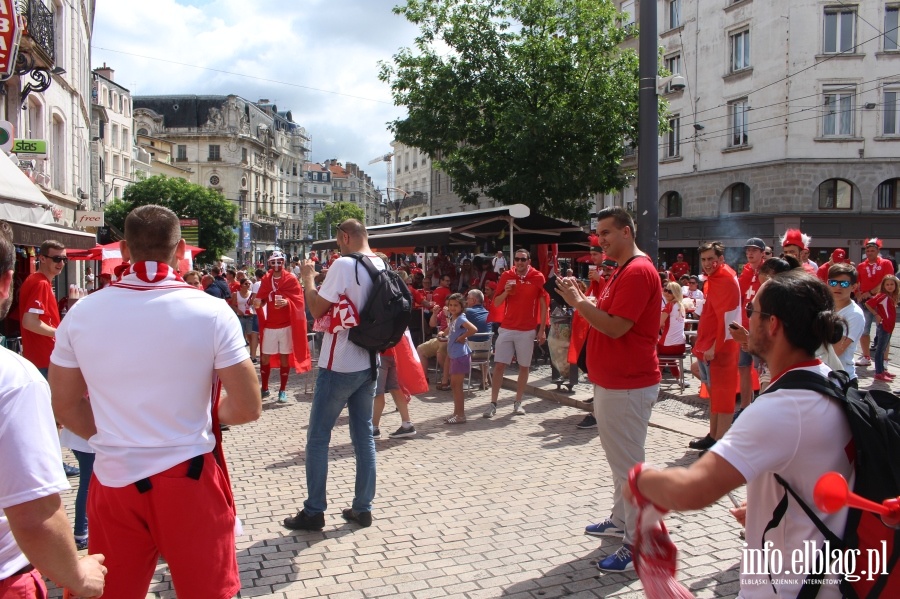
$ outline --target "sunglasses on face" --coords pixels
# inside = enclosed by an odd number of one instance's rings
[[[746,312],[748,320],[752,317],[752,315],[755,311],[753,307],[752,303],[748,303],[746,306]],[[771,314],[759,311],[756,311],[760,316],[771,316]]]
[[[284,264],[284,260],[274,260],[269,262],[271,263],[269,264],[282,265]]]
[[[851,286],[851,282],[847,280],[839,280],[829,279],[827,284],[831,287],[836,287],[840,286],[842,288],[848,288]]]
[[[671,294],[672,292],[671,290],[664,288],[662,290],[663,293]]]
[[[53,261],[55,263],[67,263],[69,259],[65,256],[47,256],[48,259]]]
[[[527,262],[528,260],[528,258],[516,257],[514,259],[515,262]]]

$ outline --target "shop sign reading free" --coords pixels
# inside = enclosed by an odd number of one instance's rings
[[[15,0],[0,0],[0,81],[8,79],[14,72],[21,32]]]

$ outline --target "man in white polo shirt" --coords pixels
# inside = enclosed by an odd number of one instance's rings
[[[306,457],[307,498],[300,512],[283,520],[285,528],[296,530],[321,530],[325,525],[326,493],[329,444],[333,427],[344,406],[348,407],[350,435],[356,458],[355,496],[351,507],[342,511],[342,516],[367,528],[372,522],[371,512],[376,483],[376,467],[372,420],[376,381],[373,375],[369,351],[350,341],[348,328],[332,332],[325,332],[318,363],[319,367],[307,434]],[[304,262],[302,274],[306,303],[314,319],[330,313],[332,329],[340,317],[331,311],[334,304],[351,305],[358,311],[363,310],[372,288],[372,281],[366,267],[349,254],[357,252],[369,257],[376,270],[384,270],[386,264],[374,254],[368,245],[367,231],[362,223],[354,219],[347,219],[337,227],[337,243],[342,256],[333,262],[320,289],[316,291],[314,263],[310,259]]]
[[[116,284],[73,305],[58,330],[49,376],[56,419],[73,432],[89,441],[96,454],[88,506],[90,528],[89,549],[107,555],[106,596],[122,599],[144,598],[160,555],[167,562],[178,597],[232,597],[241,587],[234,546],[235,509],[221,448],[218,424],[235,425],[257,420],[261,412],[261,395],[238,320],[229,305],[184,283],[175,270],[185,248],[176,214],[165,207],[147,205],[136,208],[126,217],[122,256],[132,262]],[[115,332],[112,338],[96,333],[101,330]]]

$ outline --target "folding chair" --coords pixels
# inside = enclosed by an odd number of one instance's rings
[[[471,381],[472,371],[478,366],[481,370],[482,378],[481,389],[484,390],[491,384],[490,363],[493,353],[492,343],[493,339],[493,335],[490,331],[486,333],[477,333],[467,338],[467,344],[472,351],[470,371],[467,378],[467,388],[471,389]]]
[[[682,355],[658,355],[660,369],[667,367],[671,368],[676,366],[680,369],[679,377],[676,377],[675,382],[680,385],[681,394],[686,387],[685,378],[685,370],[684,363],[687,358],[688,362],[688,368],[690,368],[692,360],[692,355],[690,349],[687,349]]]

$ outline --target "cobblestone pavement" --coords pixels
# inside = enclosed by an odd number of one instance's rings
[[[397,441],[386,437],[401,424],[389,401],[376,445],[378,456],[378,487],[370,529],[342,521],[339,510],[351,505],[355,464],[345,414],[339,418],[331,443],[326,526],[322,532],[293,532],[283,528],[280,521],[300,508],[305,495],[304,446],[313,384],[303,393],[309,375],[291,375],[287,405],[266,401],[260,421],[225,432],[225,443],[236,499],[245,534],[236,541],[243,584],[241,596],[289,599],[322,596],[337,599],[379,597],[516,597],[539,599],[558,597],[642,597],[641,584],[634,573],[608,574],[597,571],[595,561],[619,548],[617,543],[583,535],[584,526],[608,515],[613,490],[609,470],[594,429],[577,430],[592,390],[589,384],[579,383],[572,394],[553,393],[549,365],[535,367],[521,417],[512,414],[515,368],[510,368],[494,419],[480,417],[489,400],[489,391],[478,390],[466,395],[467,424],[449,426],[441,423],[452,411],[451,393],[433,391],[412,400],[410,410],[419,435]],[[741,542],[726,499],[699,512],[669,514],[667,524],[679,551],[679,577],[697,597],[734,597],[737,592]],[[686,442],[707,432],[707,403],[697,398],[697,384],[688,376],[688,388],[681,393],[677,385],[665,380],[647,439],[647,462],[661,466],[688,465],[697,458]],[[167,567],[160,563],[147,597],[175,597]],[[872,368],[860,372],[862,388],[871,385]],[[74,490],[63,495],[71,516]],[[900,352],[893,352],[895,371]]]

